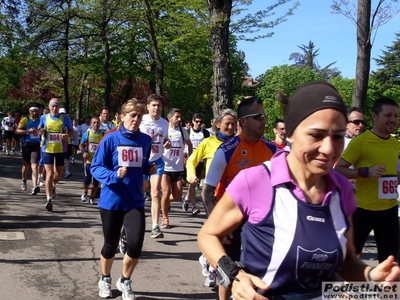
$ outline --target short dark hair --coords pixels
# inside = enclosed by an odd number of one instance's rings
[[[244,116],[248,114],[249,114],[250,108],[252,105],[257,104],[262,105],[263,103],[261,99],[253,96],[248,96],[250,97],[246,97],[239,103],[237,112],[238,116],[239,119]]]
[[[197,113],[193,114],[192,120],[194,120],[198,118],[202,119],[203,121],[204,119],[204,115],[200,113]]]
[[[347,117],[349,120],[351,113],[355,111],[360,113],[363,114],[363,112],[360,108],[356,107],[352,107],[348,109],[347,112]]]
[[[285,123],[284,120],[284,119],[279,118],[275,120],[274,123],[274,128],[276,129],[277,128],[279,123]]]
[[[155,94],[150,94],[147,99],[147,104],[149,104],[153,101],[161,101],[159,102],[163,103],[163,97],[161,95]]]
[[[100,113],[101,115],[102,111],[106,109],[107,110],[110,112],[110,110],[108,106],[102,106],[101,111],[100,109]]]
[[[382,107],[385,105],[394,106],[398,108],[399,107],[397,103],[391,98],[387,97],[384,96],[376,100],[373,105],[372,110],[375,114],[379,115],[382,110]]]

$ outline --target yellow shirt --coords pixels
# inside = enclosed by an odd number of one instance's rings
[[[361,167],[372,167],[376,165],[386,165],[386,172],[379,178],[357,178],[355,187],[356,191],[355,196],[360,208],[373,211],[379,211],[391,208],[398,204],[397,197],[397,175],[399,144],[398,140],[391,136],[387,139],[380,138],[369,130],[364,133],[351,140],[348,146],[342,155],[343,159],[352,165],[357,169]]]
[[[61,136],[63,132],[64,122],[64,117],[60,115],[60,119],[54,120],[50,117],[50,114],[46,114],[46,147],[45,152],[48,153],[63,153],[64,151],[64,144],[63,146],[64,141]]]
[[[201,160],[206,159],[206,169],[205,174],[207,174],[209,167],[214,156],[215,152],[222,143],[223,141],[219,140],[216,136],[213,136],[208,138],[203,139],[195,150],[189,157],[186,163],[187,178],[188,182],[191,177],[196,175],[196,168],[198,164]]]

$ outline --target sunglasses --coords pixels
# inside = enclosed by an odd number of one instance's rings
[[[359,124],[365,125],[365,121],[363,120],[351,120],[348,122],[350,122],[356,125],[356,126],[361,125]]]
[[[202,123],[204,121],[198,120],[194,120],[195,123]]]
[[[243,116],[242,118],[246,118],[251,117],[256,120],[259,121],[263,121],[267,119],[267,118],[266,114],[263,114],[259,113],[257,114],[251,114]]]

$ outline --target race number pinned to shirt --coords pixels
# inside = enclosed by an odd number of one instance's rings
[[[33,133],[28,134],[30,135],[30,139],[37,139],[39,136],[37,131]]]
[[[397,187],[398,185],[397,180],[397,176],[385,176],[387,177],[382,177],[378,178],[378,198],[381,199],[397,199]]]
[[[121,167],[141,167],[143,162],[143,150],[141,147],[129,146],[119,146],[117,147],[118,155],[118,165]]]
[[[92,153],[95,153],[97,149],[99,144],[97,143],[89,143],[88,151]]]
[[[49,132],[48,135],[49,137],[48,142],[50,143],[54,143],[56,144],[61,143],[61,133],[59,133]]]

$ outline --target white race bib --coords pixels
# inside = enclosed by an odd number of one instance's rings
[[[93,153],[95,153],[97,149],[99,144],[97,143],[89,143],[89,147],[88,152]]]
[[[51,143],[53,143],[57,144],[61,143],[61,133],[55,133],[49,132],[48,134],[49,138],[48,142]]]
[[[38,132],[34,133],[30,133],[29,136],[30,134],[30,139],[37,139],[39,137]]]
[[[143,150],[141,147],[129,146],[119,146],[117,147],[118,155],[118,165],[122,167],[142,167],[143,161]]]
[[[382,177],[378,178],[378,198],[381,199],[397,199],[398,195],[397,194],[397,185],[398,187],[397,181],[397,177],[395,176],[391,176],[389,177]]]

